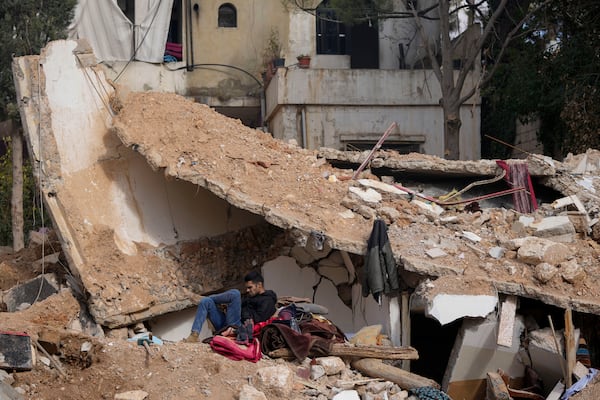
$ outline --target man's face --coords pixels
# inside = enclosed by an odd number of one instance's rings
[[[261,293],[262,287],[262,283],[258,282],[259,283],[256,283],[252,281],[248,281],[245,283],[246,289],[246,293],[251,297],[253,297]]]

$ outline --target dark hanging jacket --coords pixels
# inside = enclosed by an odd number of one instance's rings
[[[262,322],[267,320],[274,314],[276,310],[275,306],[277,301],[277,297],[274,291],[270,290],[266,290],[264,293],[251,297],[245,297],[242,301],[241,312],[242,322],[248,319],[252,319],[254,323]]]
[[[369,238],[367,245],[367,252],[365,262],[365,270],[362,277],[362,294],[366,298],[371,292],[375,300],[380,304],[381,294],[389,294],[399,290],[399,281],[397,267],[393,255],[387,232],[387,228],[385,222],[378,218],[374,223],[373,229]]]

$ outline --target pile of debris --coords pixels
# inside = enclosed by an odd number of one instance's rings
[[[340,395],[366,378],[347,371],[347,364],[380,381],[359,386],[363,398],[404,398],[418,387],[441,389],[458,399],[497,399],[522,396],[555,396],[576,377],[582,384],[592,379],[598,335],[594,328],[600,314],[599,257],[599,152],[591,150],[561,162],[532,154],[525,160],[449,161],[421,154],[401,155],[386,151],[354,153],[325,149],[310,151],[282,142],[175,94],[116,92],[90,54],[71,41],[52,42],[41,55],[16,59],[15,78],[30,153],[39,163],[38,178],[61,243],[68,272],[53,288],[69,287],[81,304],[75,329],[69,320],[58,325],[106,340],[105,335],[127,340],[130,328],[141,323],[165,342],[160,351],[170,351],[187,334],[198,296],[238,285],[248,271],[261,268],[270,287],[281,295],[307,297],[329,309],[329,319],[351,337],[365,326],[381,325],[394,348],[416,348],[420,360],[370,364],[373,357],[329,354],[345,358],[345,369],[318,377],[319,363],[330,362],[342,366],[338,359],[296,365],[294,371],[310,389],[309,398]],[[375,224],[383,222],[399,277],[393,293],[364,298],[361,294],[368,272],[368,240]],[[587,340],[592,362],[577,358]],[[287,391],[289,381],[284,372],[266,380],[278,380]],[[532,369],[544,384],[524,382]],[[408,375],[421,383],[413,386],[396,377]],[[51,286],[52,278],[43,276],[44,284],[34,283],[33,288]],[[1,329],[21,330],[13,320]]]

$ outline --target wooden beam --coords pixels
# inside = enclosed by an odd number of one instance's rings
[[[364,374],[376,378],[381,378],[397,384],[401,388],[405,390],[427,386],[439,389],[440,385],[436,382],[430,379],[414,374],[384,363],[381,360],[369,358],[364,358],[351,363],[352,367]]]
[[[572,318],[572,312],[571,308],[567,308],[564,315],[565,323],[564,335],[565,343],[566,367],[566,377],[565,383],[568,388],[573,384],[572,377],[576,362],[576,349],[574,328]]]
[[[369,345],[351,346],[343,344],[337,343],[332,346],[329,356],[368,358],[372,358],[394,360],[415,360],[419,359],[417,350],[411,347],[400,347],[378,346]],[[293,358],[295,357],[289,348],[285,347],[269,352],[268,355],[273,358]]]
[[[410,293],[407,291],[403,291],[401,295],[401,345],[408,348],[411,344],[411,330],[410,305]],[[401,364],[402,369],[406,371],[410,371],[410,360],[403,360]]]

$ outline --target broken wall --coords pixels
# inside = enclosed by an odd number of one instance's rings
[[[202,292],[219,289],[230,279],[237,280],[243,272],[277,255],[275,242],[281,231],[264,223],[264,218],[232,206],[205,189],[201,189],[191,183],[167,178],[158,170],[153,171],[139,154],[125,147],[109,129],[113,114],[110,105],[114,100],[114,90],[104,77],[103,71],[95,65],[94,57],[74,41],[57,41],[50,44],[40,56],[22,57],[15,60],[14,71],[24,127],[48,209],[60,235],[72,272],[81,279],[89,297],[90,310],[99,323],[112,327],[124,325],[156,315],[190,306],[189,288]],[[196,251],[210,240],[220,245],[208,258],[198,258]],[[223,254],[235,245],[241,248],[235,266],[225,264],[233,259]],[[255,257],[242,262],[245,242]]]

